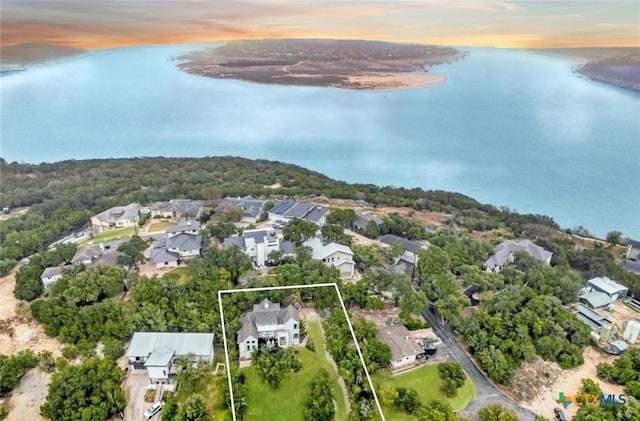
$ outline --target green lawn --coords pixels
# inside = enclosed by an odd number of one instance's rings
[[[211,371],[199,381],[193,394],[198,393],[203,395],[207,403],[207,408],[210,414],[214,416],[214,419],[225,419],[226,415],[230,417],[230,411],[224,407],[222,392],[224,386],[227,381],[226,375],[220,376],[214,376]],[[175,398],[178,403],[184,402],[193,393],[182,393],[179,389],[176,394]]]
[[[337,381],[337,374],[325,357],[324,341],[321,333],[319,321],[307,321],[307,328],[316,347],[316,351],[312,352],[305,348],[296,348],[298,352],[297,357],[301,360],[303,369],[296,373],[289,373],[278,389],[274,390],[268,385],[260,380],[254,368],[250,367],[242,370],[246,377],[247,394],[245,420],[250,421],[275,420],[290,421],[303,420],[304,405],[309,392],[311,382],[315,374],[322,368],[327,369],[333,384],[334,398],[337,402],[337,412],[335,420],[339,421],[347,419],[345,402],[339,385]]]
[[[95,235],[92,239],[88,240],[87,244],[98,244],[104,242],[125,238],[128,238],[135,234],[137,228],[133,226],[132,227],[128,227],[106,231]]]
[[[164,279],[175,279],[178,285],[182,285],[187,282],[188,278],[188,267],[179,267],[174,269],[173,269],[166,273],[161,277]]]
[[[442,383],[438,373],[437,364],[426,364],[417,369],[399,374],[395,376],[386,371],[373,375],[373,381],[377,391],[384,386],[405,387],[415,389],[423,403],[432,400],[446,400],[453,407],[454,411],[459,411],[465,408],[469,403],[475,394],[475,388],[469,377],[462,388],[458,389],[457,395],[452,398],[446,398],[440,390],[441,384]],[[402,411],[397,411],[392,407],[383,407],[386,419],[402,421],[407,420],[412,420],[413,418]]]
[[[165,228],[171,227],[177,225],[175,222],[167,221],[152,221],[147,230],[147,232],[151,233],[152,232],[164,232]]]

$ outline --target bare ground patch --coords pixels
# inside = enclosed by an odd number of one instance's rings
[[[540,415],[553,419],[553,408],[557,406],[554,400],[560,391],[570,396],[579,391],[582,379],[590,378],[599,383],[605,394],[613,393],[618,394],[623,392],[623,387],[607,383],[597,378],[596,367],[601,362],[611,363],[615,361],[615,357],[600,352],[592,347],[585,348],[584,357],[585,362],[582,366],[569,370],[562,370],[554,363],[549,362],[537,363],[526,363],[519,371],[513,389],[525,391],[527,387],[532,387],[528,394],[523,392],[519,395],[525,398],[520,404],[524,407]],[[570,420],[576,413],[575,404],[564,410]],[[540,378],[546,378],[543,372],[550,372],[549,382],[539,379],[540,381],[532,380],[531,377],[536,375]]]
[[[27,420],[34,421],[47,420],[40,413],[40,406],[44,403],[47,393],[51,375],[43,372],[36,368],[29,371],[22,379],[19,386],[12,392],[7,402],[7,406],[10,411],[6,421],[22,421]]]

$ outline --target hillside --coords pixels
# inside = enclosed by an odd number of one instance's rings
[[[571,57],[580,63],[576,67],[576,71],[580,74],[595,80],[629,89],[640,90],[640,48],[635,47],[621,48],[587,48],[540,50],[553,54]]]
[[[0,55],[3,67],[10,66],[20,66],[30,64],[36,64],[61,58],[74,56],[86,53],[88,50],[78,48],[48,44],[30,43],[25,43],[12,46],[0,46]]]

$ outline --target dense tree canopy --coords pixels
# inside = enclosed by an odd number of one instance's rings
[[[126,402],[121,384],[125,377],[124,373],[113,360],[90,357],[78,365],[68,365],[59,372],[54,374],[48,389],[48,395],[45,403],[41,408],[42,415],[52,420],[60,421],[101,420],[108,420],[111,416],[124,410]]]
[[[0,354],[0,397],[4,396],[15,388],[19,383],[21,378],[26,374],[28,370],[34,367],[38,364],[38,358],[30,351],[23,351],[15,355],[7,356]]]
[[[328,372],[324,369],[321,369],[312,381],[310,393],[306,401],[304,416],[304,421],[330,421],[334,419],[335,411],[333,400],[334,396]]]

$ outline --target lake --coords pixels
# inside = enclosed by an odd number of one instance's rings
[[[458,191],[486,203],[507,206],[520,212],[548,214],[564,227],[583,226],[600,237],[615,229],[630,237],[640,238],[640,93],[589,80],[572,73],[572,61],[522,50],[469,48],[465,60],[435,67],[430,71],[447,76],[446,83],[410,89],[367,91],[352,91],[329,88],[262,85],[232,80],[217,80],[187,74],[177,69],[174,57],[202,46],[174,45],[96,51],[88,55],[35,68],[0,78],[1,130],[0,156],[9,161],[32,162],[109,157],[150,156],[214,156],[229,155],[276,160],[298,164],[344,181]]]

